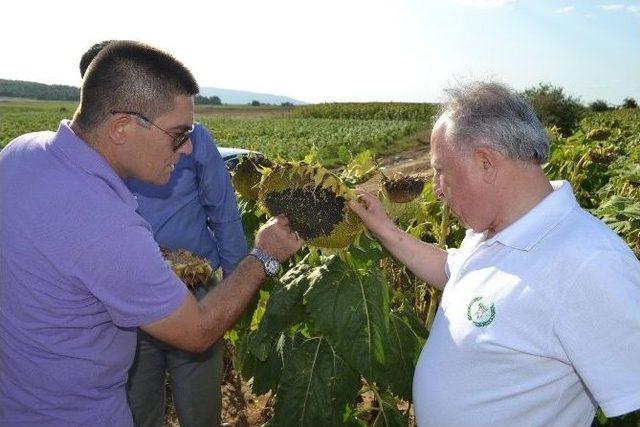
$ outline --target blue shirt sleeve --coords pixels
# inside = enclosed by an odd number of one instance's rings
[[[194,155],[196,163],[196,172],[199,184],[198,192],[199,200],[206,213],[218,247],[218,254],[222,271],[225,276],[229,274],[247,253],[247,246],[237,205],[237,201],[228,171],[212,137],[205,127],[198,124],[194,131],[198,133],[199,142],[194,148]]]

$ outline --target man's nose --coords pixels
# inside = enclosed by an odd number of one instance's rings
[[[177,151],[177,153],[184,155],[188,155],[192,153],[193,149],[193,147],[190,137]]]

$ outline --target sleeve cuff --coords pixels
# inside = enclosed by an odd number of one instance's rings
[[[124,327],[138,327],[164,319],[172,314],[185,303],[186,298],[190,297],[190,293],[184,285],[183,288],[183,296],[173,299],[170,304],[166,304],[157,311],[150,313],[146,313],[143,315],[132,317],[119,321],[117,325]]]
[[[608,418],[615,417],[629,413],[634,411],[640,409],[640,391],[639,393],[609,402],[598,402],[603,410],[605,414]]]

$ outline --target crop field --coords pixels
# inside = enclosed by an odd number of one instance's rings
[[[414,425],[411,400],[412,374],[440,300],[440,292],[414,277],[375,241],[364,235],[343,251],[305,248],[287,265],[281,278],[268,280],[253,305],[226,336],[231,346],[235,379],[250,385],[255,396],[269,393],[269,403],[260,422],[286,426],[293,420],[301,426],[361,425],[392,426]],[[373,104],[317,105],[292,108],[196,108],[196,118],[211,130],[220,145],[256,149],[277,160],[311,158],[326,167],[347,166],[338,169],[349,187],[362,183],[374,157],[424,144],[424,138],[415,136],[427,132],[436,106],[428,104]],[[640,256],[640,109],[630,109],[586,114],[574,134],[565,137],[551,127],[551,159],[544,167],[549,178],[570,180],[580,204],[607,223]],[[446,247],[458,246],[465,232],[451,216],[447,207],[434,197],[427,182],[417,201],[400,205],[383,198],[383,204],[398,225],[417,238]],[[46,129],[55,130],[60,120],[73,114],[74,103],[0,102],[2,146],[21,133]],[[267,214],[252,199],[238,198],[246,235],[250,241]],[[640,416],[635,413],[619,419],[606,419],[600,411],[593,425],[616,427],[637,425]]]
[[[580,204],[602,219],[625,240],[639,258],[640,256],[640,109],[629,109],[592,114],[583,119],[577,132],[565,139],[552,131],[551,160],[545,167],[548,176],[554,179],[566,179],[570,181]]]
[[[266,287],[255,309],[227,335],[236,348],[236,367],[244,377],[251,380],[254,393],[276,392],[271,424],[285,426],[290,419],[300,420],[300,425],[413,425],[410,407],[412,372],[440,299],[440,292],[413,277],[405,268],[386,254],[376,242],[365,237],[339,254],[308,250],[299,255],[284,275]],[[551,128],[551,161],[544,167],[550,178],[570,180],[580,204],[602,219],[626,241],[640,257],[640,110],[634,109],[587,114],[573,135],[565,138]],[[427,185],[418,201],[403,205],[394,204],[383,198],[384,205],[397,224],[419,239],[448,247],[458,246],[465,232],[450,216],[448,208],[435,199]],[[250,200],[241,200],[243,219],[249,237],[266,217]],[[341,106],[333,113],[328,106],[319,106],[319,112],[307,111],[302,116],[324,120],[328,117],[358,121],[368,119],[347,119],[345,107]],[[617,426],[636,425],[640,415],[633,414],[617,419],[607,419],[599,412],[594,425]],[[374,409],[361,403],[372,395]]]
[[[385,151],[387,145],[403,137],[417,132],[428,125],[426,121],[389,120],[302,118],[256,119],[251,120],[234,118],[213,118],[200,118],[202,123],[210,129],[220,145],[247,148],[261,151],[271,157],[286,159],[301,159],[311,151],[317,152],[317,158],[326,166],[334,166],[348,161],[350,153],[356,153],[369,149],[375,152]]]
[[[25,133],[46,130],[56,130],[61,120],[67,118],[71,118],[77,106],[77,102],[41,101],[4,100],[0,102],[0,147],[4,147],[7,143],[16,137]]]
[[[287,425],[288,419],[300,420],[299,425],[366,425],[405,426],[414,423],[410,408],[412,372],[441,298],[440,292],[418,280],[392,258],[375,242],[365,237],[339,254],[307,250],[297,257],[283,276],[266,287],[255,309],[227,335],[236,348],[236,367],[246,379],[251,379],[254,393],[275,392],[271,425]],[[626,241],[636,255],[640,257],[640,109],[587,114],[573,135],[564,137],[551,127],[551,158],[545,169],[550,178],[570,180],[581,204],[603,220]],[[383,198],[384,205],[397,224],[419,239],[448,247],[458,246],[465,232],[449,214],[448,208],[435,199],[427,184],[418,201],[403,205],[396,205]],[[249,237],[266,217],[250,200],[241,200],[243,219]],[[636,413],[615,419],[607,419],[600,410],[593,425],[613,426],[636,426],[640,419],[640,414]],[[344,119],[345,109],[341,107],[334,117]],[[374,401],[373,408],[362,404],[368,397]]]
[[[434,109],[431,104],[394,104],[386,114],[380,104],[371,104],[349,107],[355,113],[352,118],[343,113],[329,114],[327,105],[304,107],[303,115],[288,107],[223,107],[197,106],[195,115],[197,120],[210,129],[220,146],[239,147],[261,151],[269,157],[287,159],[301,159],[311,152],[315,153],[317,158],[327,166],[343,165],[355,154],[368,149],[377,154],[388,154],[403,148],[415,146],[421,143],[411,136],[427,127]],[[24,133],[42,130],[55,130],[61,120],[72,116],[77,104],[45,101],[0,101],[0,143],[2,147],[14,138]]]

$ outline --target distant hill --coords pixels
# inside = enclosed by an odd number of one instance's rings
[[[0,79],[0,97],[27,98],[45,100],[56,100],[79,101],[80,97],[80,90],[78,87],[61,85],[51,85],[40,83],[25,81]],[[288,97],[276,95],[235,90],[207,87],[202,87],[200,95],[207,97],[218,96],[223,104],[248,104],[255,100],[263,104],[273,104],[278,105],[288,102],[295,105],[305,104],[304,102]]]
[[[80,97],[80,89],[77,87],[61,85],[49,85],[40,83],[25,81],[0,79],[0,96],[5,97],[26,98],[44,100],[52,100],[79,101]]]
[[[207,97],[218,96],[221,100],[223,104],[249,104],[253,101],[257,101],[263,104],[270,104],[279,105],[287,102],[296,105],[306,104],[306,102],[284,96],[269,94],[244,91],[218,88],[214,87],[200,87],[200,94]]]

